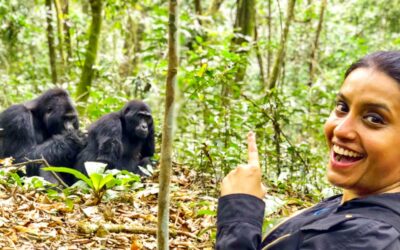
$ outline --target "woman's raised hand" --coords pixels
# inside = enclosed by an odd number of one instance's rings
[[[247,137],[248,147],[248,164],[239,165],[236,169],[232,170],[223,180],[221,186],[221,196],[240,193],[252,195],[261,198],[265,196],[264,188],[261,181],[262,177],[257,148],[255,136],[254,132],[249,132]]]

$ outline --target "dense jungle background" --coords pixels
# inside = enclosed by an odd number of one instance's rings
[[[249,130],[255,131],[264,175],[264,180],[270,191],[269,200],[272,204],[265,219],[269,224],[293,210],[281,211],[286,205],[307,206],[318,199],[336,193],[324,178],[327,152],[322,131],[323,125],[332,108],[333,100],[342,81],[345,69],[361,56],[377,50],[396,49],[400,44],[400,28],[398,20],[400,0],[384,0],[380,1],[364,0],[288,0],[283,1],[263,0],[181,0],[179,4],[179,60],[175,131],[173,147],[173,181],[180,193],[186,191],[191,205],[177,208],[175,222],[193,234],[186,237],[201,243],[171,243],[176,249],[211,249],[215,231],[215,205],[220,180],[234,167],[246,160],[246,135]],[[67,0],[36,0],[32,1],[0,0],[0,109],[32,99],[47,89],[57,86],[67,89],[78,107],[82,129],[106,113],[118,110],[129,100],[142,99],[152,108],[156,129],[156,161],[160,158],[167,66],[168,2],[155,0],[91,0],[87,1]],[[0,222],[0,235],[10,237],[2,246],[14,248],[35,246],[57,248],[67,243],[49,246],[49,239],[55,244],[54,238],[26,239],[22,244],[16,235],[27,232],[21,229],[7,230],[7,223],[3,218]],[[103,246],[110,249],[110,244],[117,244],[115,248],[154,249],[149,239],[129,238],[127,243],[103,241],[104,235],[96,235],[99,240],[68,242],[78,248]],[[23,190],[23,185],[15,177],[2,179],[2,199],[8,201],[10,191]],[[148,179],[138,192],[157,193]],[[36,198],[21,198],[37,202],[38,196],[27,187],[26,192]],[[128,202],[151,204],[155,202],[140,198]],[[58,199],[71,208],[70,200],[64,190],[64,198]],[[10,206],[18,210],[22,203],[6,204],[2,202],[1,207]],[[189,216],[179,220],[180,213]],[[192,209],[190,217],[185,209]],[[172,204],[179,204],[173,197]],[[105,201],[102,206],[111,207]],[[188,226],[189,217],[193,220]]]

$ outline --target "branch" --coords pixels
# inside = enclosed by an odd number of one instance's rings
[[[103,229],[109,232],[116,232],[114,233],[122,232],[126,232],[136,234],[144,234],[157,235],[157,229],[155,228],[143,227],[139,227],[132,225],[121,224],[103,223],[102,222],[96,223],[92,223],[83,221],[78,223],[78,231],[84,233],[89,234],[96,233],[99,229]],[[197,240],[202,241],[197,236],[191,233],[173,229],[174,228],[170,228],[169,230],[172,236],[182,235],[190,237]]]
[[[215,169],[212,157],[211,156],[209,153],[208,145],[204,142],[203,145],[203,147],[201,148],[204,154],[205,154],[209,161],[212,167],[212,169]]]
[[[51,173],[57,180],[61,185],[67,188],[69,187],[54,171],[50,171]],[[46,167],[50,167],[49,163],[47,162],[43,156],[42,155],[42,159]]]

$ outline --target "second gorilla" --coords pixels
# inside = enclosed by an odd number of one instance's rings
[[[155,148],[154,129],[153,120],[151,115],[151,111],[148,105],[141,101],[134,100],[127,103],[120,111],[111,113],[103,116],[89,127],[88,133],[87,146],[78,154],[77,161],[75,168],[85,174],[87,174],[84,166],[84,162],[89,161],[95,161],[107,163],[107,168],[112,169],[127,170],[143,176],[144,174],[137,166],[144,166],[151,163],[150,159],[154,154]]]

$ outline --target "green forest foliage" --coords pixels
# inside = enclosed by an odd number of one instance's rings
[[[215,13],[210,10],[213,0],[200,1],[200,10],[195,8],[195,1],[180,1],[180,59],[178,105],[176,133],[174,146],[175,162],[187,165],[196,170],[199,178],[206,177],[215,188],[222,176],[246,158],[245,136],[248,130],[255,130],[266,183],[272,186],[310,194],[319,197],[333,192],[324,179],[327,152],[322,131],[323,125],[332,108],[333,99],[343,79],[344,70],[356,59],[372,51],[397,48],[400,43],[398,15],[400,0],[374,1],[370,0],[328,1],[318,43],[317,60],[314,81],[310,80],[309,65],[322,1],[301,0],[296,3],[288,37],[285,56],[276,89],[268,90],[260,73],[260,62],[267,78],[279,47],[285,18],[287,1],[256,1],[256,18],[257,40],[252,37],[244,37],[242,45],[232,44],[234,38],[240,36],[233,28],[236,14],[236,0],[225,0]],[[157,128],[157,147],[160,147],[166,72],[168,7],[166,1],[152,0],[137,1],[105,0],[102,28],[94,79],[88,102],[83,104],[86,108],[86,114],[80,118],[84,126],[106,113],[117,110],[128,100],[136,98],[143,99],[152,107]],[[46,29],[46,8],[43,0],[28,1],[0,0],[0,109],[33,98],[43,91],[54,86],[51,80]],[[58,81],[57,85],[68,89],[74,98],[84,62],[90,19],[90,7],[87,1],[70,0],[67,24],[70,30],[71,45],[67,61],[63,64],[58,53],[57,59]],[[244,80],[236,80],[235,76],[243,65],[247,65]],[[53,7],[52,11],[55,41],[58,47],[56,15]]]

